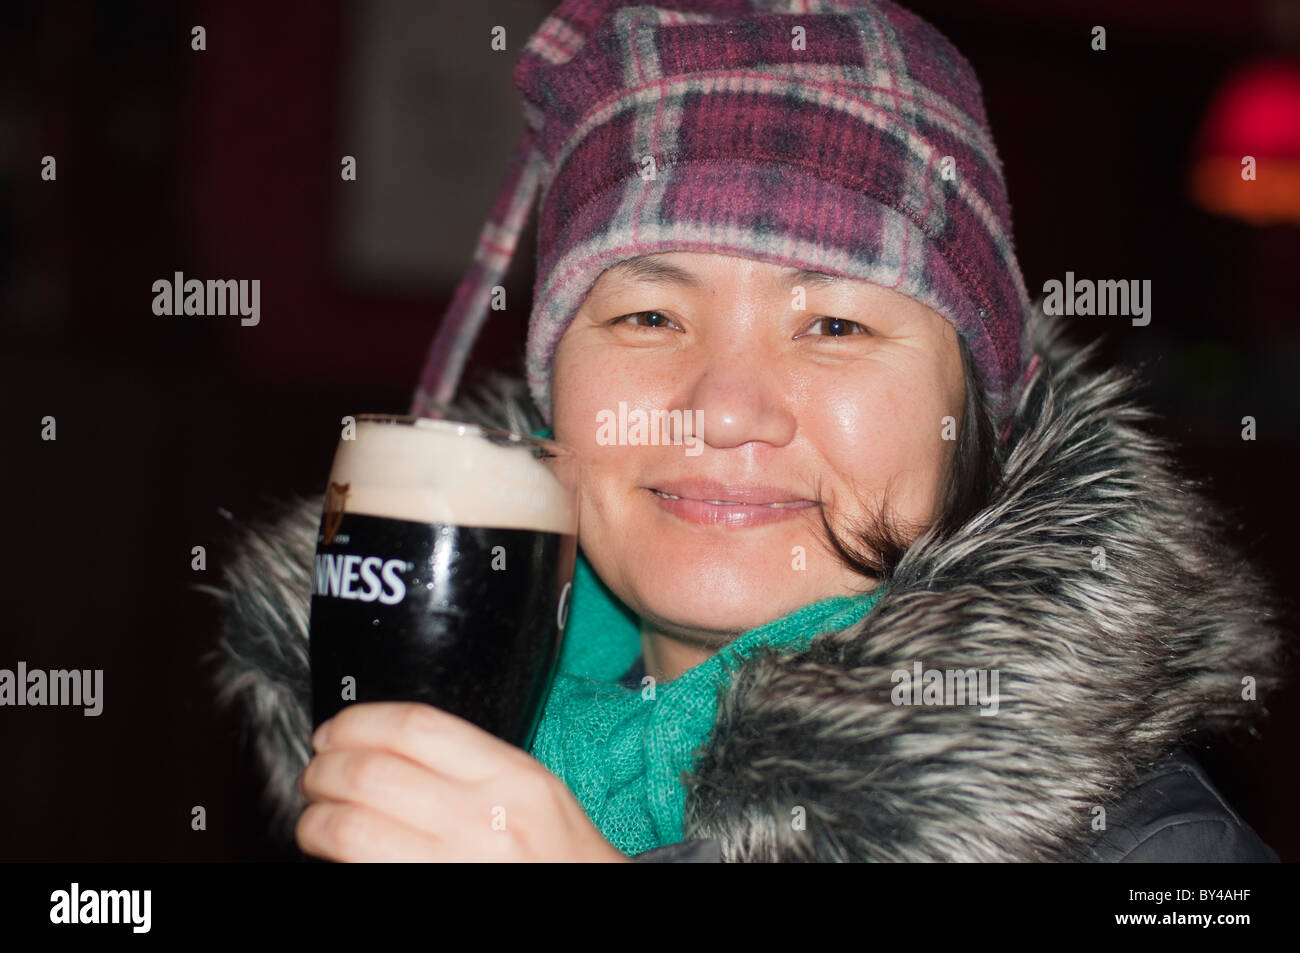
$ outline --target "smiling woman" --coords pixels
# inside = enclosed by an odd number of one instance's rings
[[[673,679],[740,633],[822,599],[861,594],[877,585],[855,562],[845,562],[822,530],[857,525],[877,539],[891,526],[913,536],[932,522],[946,495],[955,442],[940,439],[944,418],[962,420],[965,389],[957,334],[944,318],[915,300],[868,282],[830,279],[792,288],[792,269],[730,255],[668,253],[635,260],[637,268],[612,268],[598,279],[559,343],[554,360],[554,430],[557,440],[578,450],[584,462],[580,517],[584,553],[601,580],[647,624],[647,670],[658,679]],[[637,408],[690,410],[703,424],[704,457],[693,461],[675,447],[598,446],[593,421],[617,401]],[[644,315],[662,319],[646,326],[633,320]]]
[[[244,700],[279,815],[307,852],[336,859],[829,860],[1276,860],[1182,749],[1256,717],[1280,670],[1273,596],[1223,535],[1220,516],[1174,469],[1171,450],[1145,433],[1124,373],[1096,370],[1027,296],[1013,249],[1009,202],[976,79],[968,63],[927,23],[884,0],[722,0],[564,0],[527,43],[515,72],[529,123],[469,270],[436,336],[411,409],[555,437],[580,459],[578,555],[564,644],[536,737],[524,753],[434,708],[352,705],[308,742],[304,619],[320,498],[250,532],[227,578],[226,696]],[[538,193],[538,273],[524,354],[527,375],[455,400],[462,367]],[[635,416],[693,439],[610,439],[610,422]]]

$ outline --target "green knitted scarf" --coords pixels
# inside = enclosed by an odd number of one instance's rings
[[[729,683],[733,669],[764,646],[791,652],[804,650],[817,635],[851,626],[872,609],[883,593],[883,587],[859,597],[835,597],[803,607],[786,616],[740,635],[716,654],[672,681],[628,689],[620,681],[641,655],[639,618],[605,586],[579,550],[559,664],[529,751],[566,783],[604,837],[624,853],[633,854],[682,840],[686,792],[681,773],[691,770],[697,750],[708,740],[716,716],[719,692]],[[549,429],[534,435],[549,438]]]

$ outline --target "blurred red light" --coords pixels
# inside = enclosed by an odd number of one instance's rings
[[[1211,102],[1201,128],[1190,173],[1190,189],[1198,204],[1209,211],[1240,217],[1255,224],[1287,222],[1300,223],[1300,63],[1289,60],[1270,60],[1253,63],[1229,77]],[[1253,160],[1253,178],[1248,177],[1248,156]]]

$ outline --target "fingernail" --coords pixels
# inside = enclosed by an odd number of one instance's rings
[[[313,745],[316,750],[325,750],[328,746],[328,740],[330,732],[331,721],[327,720],[318,728],[313,737]]]

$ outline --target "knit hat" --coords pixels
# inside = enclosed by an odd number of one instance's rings
[[[655,6],[626,0],[564,0],[529,39],[513,72],[528,121],[469,268],[438,330],[413,401],[412,414],[436,414],[436,404],[453,398],[466,358],[487,315],[492,288],[501,282],[540,186],[537,275],[525,352],[529,390],[547,422],[551,422],[550,375],[555,347],[602,270],[631,257],[670,250],[729,254],[871,282],[912,297],[945,317],[969,343],[996,421],[1006,425],[1027,375],[1023,337],[1028,298],[1013,246],[1009,201],[975,73],[948,40],[922,19],[884,0],[660,0]]]

